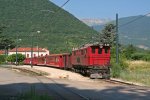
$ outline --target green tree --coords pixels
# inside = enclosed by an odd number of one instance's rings
[[[0,55],[0,64],[4,62],[5,62],[5,60],[6,56],[4,55]]]
[[[9,62],[16,62],[16,54],[13,54],[9,56],[7,58],[8,63]],[[19,63],[23,62],[25,58],[25,55],[19,54],[17,54],[18,62]]]
[[[101,43],[105,43],[108,44],[113,45],[113,44],[115,40],[115,25],[111,24],[106,25],[105,27],[100,34],[100,41]]]
[[[131,44],[127,46],[124,51],[123,51],[127,59],[131,59],[131,55],[135,53],[137,51],[135,47]]]

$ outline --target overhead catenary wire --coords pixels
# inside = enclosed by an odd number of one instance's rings
[[[141,19],[150,14],[150,13],[146,13],[148,14],[142,15],[128,22],[121,25],[120,24],[118,28],[122,28],[123,27],[136,21]]]
[[[60,14],[58,14],[64,6],[68,4],[70,0],[67,0],[66,2],[61,5],[61,6],[56,9],[56,11],[52,11],[53,13],[50,20],[51,24],[55,23],[54,22],[53,20],[52,22],[53,18],[59,17],[57,16]],[[57,19],[57,21],[58,21],[58,20]],[[52,29],[51,30],[52,32]]]
[[[62,8],[71,0],[67,0],[61,7]]]

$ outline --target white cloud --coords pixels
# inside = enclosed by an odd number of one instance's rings
[[[145,16],[150,17],[150,13]]]

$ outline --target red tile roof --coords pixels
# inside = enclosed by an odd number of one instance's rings
[[[0,50],[0,54],[5,54],[5,51],[4,50]]]
[[[17,51],[20,52],[31,52],[31,47],[21,47],[17,48]],[[35,48],[34,46],[33,51],[34,52],[46,52],[48,50],[44,48],[36,48],[38,47]],[[11,50],[8,51],[11,52],[16,52],[16,48],[15,48]]]

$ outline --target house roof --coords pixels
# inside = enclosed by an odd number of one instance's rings
[[[31,47],[19,47],[18,49],[17,47],[17,51],[20,52],[31,52]],[[42,48],[34,47],[33,50],[33,52],[46,52],[49,51],[45,48]],[[11,52],[16,52],[16,49],[16,48],[13,49],[8,51]]]
[[[0,50],[0,54],[5,54],[5,51],[4,50]]]

